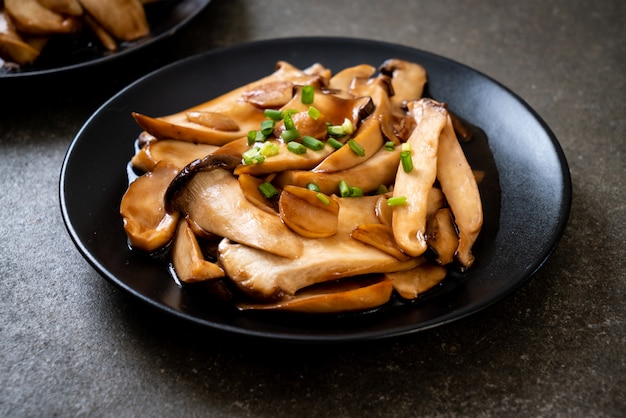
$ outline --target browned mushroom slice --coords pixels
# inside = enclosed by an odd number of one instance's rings
[[[274,206],[261,192],[259,188],[264,182],[265,180],[246,174],[242,174],[238,176],[239,184],[242,192],[246,199],[259,208],[264,211],[277,216],[278,214]]]
[[[233,140],[246,136],[249,130],[258,129],[265,117],[263,108],[243,99],[247,92],[261,89],[263,85],[272,85],[277,82],[285,82],[294,85],[301,85],[311,83],[319,80],[319,76],[315,74],[308,74],[286,62],[280,60],[277,64],[277,69],[271,74],[230,91],[224,94],[206,102],[177,113],[160,117],[152,117],[135,112],[133,116],[138,124],[145,130],[159,138],[166,139],[175,139],[219,145],[223,145]],[[220,130],[195,122],[196,116],[204,112],[219,114],[232,120],[239,128],[238,130]]]
[[[106,1],[98,0],[80,0],[81,3],[85,10],[97,20],[102,26],[117,39],[124,41],[131,41],[149,34],[150,30],[144,8],[139,0],[110,0]]]
[[[437,210],[433,216],[428,219],[426,231],[426,238],[428,246],[433,250],[436,255],[436,262],[441,265],[446,265],[452,262],[458,246],[459,241],[450,209],[448,207]]]
[[[373,224],[365,224],[359,225],[356,229],[352,231],[351,236],[355,239],[370,245],[395,257],[400,260],[408,260],[410,257],[405,254],[395,241],[392,226],[375,223]]]
[[[447,112],[441,104],[429,99],[422,99],[418,101],[409,103],[409,109],[416,120],[417,125],[407,143],[410,144],[410,150],[413,169],[407,173],[400,164],[397,171],[393,193],[394,197],[406,197],[406,204],[393,206],[393,229],[396,240],[402,249],[408,254],[415,257],[424,253],[427,248],[425,235],[428,196],[436,179],[437,171],[437,151],[440,133],[445,125]]]
[[[471,168],[458,141],[451,121],[449,117],[440,137],[437,161],[438,178],[443,192],[453,213],[459,236],[459,244],[456,257],[463,267],[469,267],[473,264],[474,258],[472,248],[482,228],[483,216],[482,202],[476,180]]]
[[[85,14],[83,17],[84,21],[88,27],[98,39],[104,48],[105,48],[109,51],[118,51],[118,44],[116,39],[91,15]]]
[[[178,212],[166,212],[164,196],[170,183],[179,171],[176,167],[163,163],[159,163],[152,170],[139,177],[129,185],[121,201],[120,212],[123,218],[123,225],[131,246],[140,250],[151,253],[163,247],[170,242],[174,235],[179,217]]]
[[[360,224],[377,222],[374,207],[378,196],[367,196],[355,198],[339,198],[339,213],[338,230],[335,235],[325,238],[311,238],[299,237],[303,250],[299,259],[292,260],[225,239],[218,246],[218,260],[229,277],[245,292],[251,296],[264,301],[295,295],[298,290],[314,284],[362,274],[398,271],[412,268],[420,262],[415,259],[401,261],[386,253],[351,238],[350,233]]]
[[[241,303],[236,306],[241,310],[276,310],[309,313],[338,313],[363,311],[380,307],[390,300],[393,290],[392,281],[387,279],[378,280],[373,282],[362,284],[356,281],[351,281],[346,284],[318,287],[301,291],[294,297],[274,303],[259,304]]]
[[[131,162],[134,167],[141,170],[148,171],[152,169],[159,161],[164,161],[176,167],[180,170],[194,160],[203,158],[208,155],[217,150],[217,146],[205,144],[196,144],[184,141],[170,140],[158,140],[150,142],[141,148],[133,157]]]
[[[427,81],[427,74],[424,67],[416,63],[400,59],[392,58],[385,61],[379,68],[380,72],[391,77],[394,94],[391,98],[391,102],[394,113],[403,114],[401,110],[407,102],[417,100],[422,97],[424,87]]]
[[[312,171],[319,172],[334,172],[348,169],[362,163],[373,156],[383,145],[383,137],[380,124],[380,115],[390,112],[388,92],[388,87],[384,78],[378,77],[358,84],[352,89],[361,97],[370,97],[375,106],[374,110],[370,115],[355,132],[353,140],[357,143],[360,148],[360,152],[356,152],[349,144],[346,144],[323,160],[320,164],[315,167]]]
[[[393,287],[400,296],[405,299],[414,299],[431,289],[444,280],[447,274],[447,270],[443,267],[426,262],[410,270],[390,273],[385,275],[393,281]]]
[[[0,10],[0,56],[7,61],[10,61],[22,65],[34,62],[40,54],[40,49],[34,47],[24,40],[21,36],[11,29],[5,17],[4,13]]]
[[[279,217],[262,210],[247,200],[243,194],[237,179],[230,171],[239,161],[229,156],[216,156],[210,155],[202,160],[196,161],[181,171],[168,189],[166,197],[169,210],[177,210],[186,215],[204,230],[246,245],[264,250],[281,258],[294,259],[302,254],[302,243],[300,237],[283,224]]]
[[[337,232],[338,222],[339,205],[335,197],[330,197],[306,188],[286,185],[280,195],[279,204],[280,218],[288,227],[302,236],[310,238],[320,238],[332,236]]]
[[[68,15],[79,16],[83,15],[83,9],[81,5],[79,0],[37,0],[41,5],[57,13]]]
[[[355,78],[369,78],[376,72],[376,68],[368,64],[360,64],[355,66],[344,68],[330,78],[328,88],[332,90],[336,90],[349,91]]]
[[[40,35],[44,34],[65,33],[70,33],[76,31],[79,27],[79,22],[74,16],[66,16],[55,12],[43,6],[36,0],[4,0],[5,12],[11,19],[16,28],[20,33]]]
[[[362,189],[364,193],[369,193],[376,190],[381,184],[386,185],[391,184],[395,177],[400,158],[399,156],[400,148],[398,147],[393,151],[389,151],[381,147],[377,153],[369,159],[357,165],[345,170],[331,173],[324,173],[301,170],[291,170],[285,171],[277,175],[275,183],[280,186],[290,184],[302,187],[306,187],[309,183],[313,183],[317,185],[322,193],[328,194],[339,193],[338,184],[343,179],[348,185]]]
[[[180,219],[178,225],[175,237],[173,242],[171,256],[175,273],[179,280],[186,283],[192,283],[224,277],[225,273],[217,264],[206,260],[191,227],[185,219]]]
[[[376,205],[376,212],[378,219],[381,224],[391,226],[392,224],[392,217],[393,209],[388,203],[388,193],[387,193],[380,196]],[[429,192],[427,199],[427,208],[426,215],[427,219],[433,216],[436,211],[443,207],[445,203],[445,198],[442,192],[439,188],[433,187]]]

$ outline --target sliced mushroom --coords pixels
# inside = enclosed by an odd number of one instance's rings
[[[166,195],[169,211],[177,210],[186,215],[204,230],[231,240],[275,254],[280,258],[295,259],[302,254],[302,244],[299,237],[281,222],[280,218],[261,209],[249,202],[243,194],[238,181],[231,171],[239,161],[230,156],[210,156],[191,164],[183,170],[171,184]]]
[[[83,9],[79,0],[37,0],[41,5],[57,13],[68,15],[79,16],[83,15]]]
[[[362,274],[398,271],[412,268],[420,262],[416,259],[402,261],[382,251],[351,238],[350,234],[358,225],[377,222],[374,207],[378,196],[367,196],[355,198],[339,198],[339,213],[338,230],[335,235],[325,238],[311,238],[299,237],[303,250],[299,258],[290,260],[249,246],[235,243],[225,238],[218,246],[218,260],[229,277],[245,292],[253,297],[263,301],[276,300],[295,295],[298,290],[314,284]]]
[[[150,30],[143,4],[138,0],[109,0],[105,2],[101,0],[80,0],[83,7],[103,27],[117,39],[123,41],[131,41],[140,38],[149,34]]]
[[[28,43],[23,37],[19,35],[4,12],[5,11],[0,10],[0,57],[12,62],[22,65],[34,62],[40,54],[41,50]]]
[[[393,229],[396,240],[402,249],[408,254],[415,257],[423,254],[427,248],[425,236],[428,196],[436,179],[437,171],[437,151],[440,133],[445,125],[447,116],[445,108],[440,104],[430,99],[422,99],[418,101],[409,103],[409,109],[418,124],[407,142],[411,147],[411,157],[413,169],[409,172],[405,172],[401,164],[398,166],[393,193],[394,197],[402,196],[406,198],[406,204],[393,206]]]
[[[351,88],[353,80],[357,78],[369,78],[376,72],[376,68],[368,64],[360,64],[355,66],[344,68],[330,78],[328,88],[332,90],[336,90],[349,91]]]
[[[246,199],[259,208],[264,211],[277,216],[278,214],[273,204],[260,192],[259,187],[265,180],[246,174],[242,174],[238,176],[239,184],[242,192]]]
[[[453,261],[459,242],[451,211],[448,207],[437,210],[433,216],[428,219],[426,231],[426,238],[428,246],[436,255],[436,262],[440,265],[447,265]]]
[[[151,253],[162,248],[171,241],[175,233],[179,217],[179,213],[175,211],[169,212],[165,210],[165,202],[164,197],[167,189],[172,180],[179,172],[177,167],[165,163],[158,163],[152,170],[139,177],[130,184],[122,198],[120,206],[120,212],[122,216],[124,228],[131,246],[145,252]]]
[[[319,238],[328,237],[337,234],[339,206],[336,199],[332,196],[321,195],[321,193],[306,188],[286,185],[280,195],[279,204],[280,218],[288,227],[303,237],[314,238]]]
[[[405,254],[395,241],[393,234],[393,230],[391,226],[375,223],[371,224],[360,224],[351,234],[352,238],[372,246],[393,256],[400,260],[408,260],[410,257]]]
[[[402,110],[406,103],[420,99],[427,81],[427,74],[425,68],[419,64],[401,59],[392,58],[383,62],[379,69],[380,72],[391,77],[391,83],[393,87],[394,94],[391,98],[391,103],[394,114],[403,114]]]
[[[472,248],[481,230],[483,221],[483,212],[481,199],[476,179],[455,134],[451,120],[449,116],[440,138],[437,159],[438,178],[443,192],[453,213],[459,236],[459,243],[456,256],[461,265],[467,268],[473,264],[474,258]]]
[[[393,151],[389,151],[381,147],[375,155],[359,164],[348,169],[341,171],[330,173],[323,173],[311,171],[299,170],[288,170],[278,174],[274,182],[280,186],[290,184],[302,187],[306,187],[310,183],[316,184],[322,193],[329,194],[339,194],[338,183],[343,180],[349,185],[360,188],[365,193],[369,193],[374,191],[381,185],[387,185],[392,183],[395,177],[397,169],[400,159],[399,155],[400,151],[399,147]]]
[[[17,30],[21,33],[37,35],[45,35],[59,33],[71,33],[77,31],[80,26],[80,24],[76,17],[64,15],[55,12],[43,6],[36,0],[4,0],[5,12],[11,19]]]
[[[388,273],[385,275],[393,281],[393,287],[400,296],[405,299],[414,299],[431,289],[444,280],[447,274],[447,270],[443,267],[425,262],[412,269],[398,272]]]
[[[248,92],[262,89],[264,85],[273,85],[277,82],[289,83],[293,86],[306,84],[319,80],[319,76],[315,74],[308,74],[284,61],[280,61],[277,65],[277,69],[271,74],[242,86],[206,102],[177,113],[160,117],[152,117],[135,112],[133,116],[138,124],[145,130],[162,139],[175,139],[219,145],[223,145],[233,140],[246,136],[249,130],[259,129],[260,123],[265,119],[264,109],[250,102],[243,99]],[[232,120],[240,128],[236,131],[228,130],[218,130],[190,120],[189,115],[193,115],[191,119],[199,112],[210,112],[222,115]]]
[[[312,170],[318,172],[334,172],[348,169],[361,163],[370,158],[380,149],[383,144],[383,137],[380,124],[380,115],[390,112],[389,104],[388,89],[385,78],[378,77],[362,83],[358,83],[353,89],[360,97],[370,97],[375,107],[373,112],[363,122],[354,134],[354,141],[359,144],[364,154],[359,154],[353,151],[349,145],[347,144],[330,155]]]
[[[192,283],[224,277],[225,273],[217,264],[207,261],[204,256],[192,229],[185,219],[180,219],[178,223],[176,234],[173,241],[171,255],[173,267],[176,274],[180,281],[187,283]]]
[[[309,313],[338,313],[364,311],[382,306],[389,301],[393,292],[393,282],[388,279],[379,280],[362,284],[357,281],[350,281],[346,284],[342,283],[331,287],[317,287],[310,289],[306,289],[291,298],[274,303],[259,303],[255,304],[247,303],[241,303],[236,306],[241,310],[276,310]]]
[[[150,142],[144,146],[135,154],[131,160],[132,165],[136,168],[145,171],[149,171],[160,161],[164,161],[176,167],[180,170],[194,160],[203,158],[208,155],[217,150],[217,146],[205,144],[194,144],[189,142],[173,140],[158,140]]]

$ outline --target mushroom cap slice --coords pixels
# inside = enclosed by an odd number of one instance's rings
[[[202,160],[198,160],[185,168],[169,186],[166,196],[169,209],[179,211],[187,216],[201,228],[206,231],[252,247],[258,248],[273,254],[280,258],[294,259],[302,254],[302,244],[300,238],[281,221],[278,215],[268,213],[246,199],[236,178],[230,170],[239,162],[234,157],[209,155]]]
[[[71,33],[76,31],[81,26],[76,17],[63,15],[55,12],[41,5],[38,0],[4,0],[5,12],[11,19],[17,30],[21,33],[39,35],[43,35],[59,33]]]
[[[187,283],[192,283],[224,277],[225,275],[223,269],[216,264],[205,259],[192,228],[189,224],[186,219],[180,219],[178,223],[176,234],[174,238],[171,253],[172,263],[176,274],[180,281]]]
[[[446,268],[425,262],[412,269],[408,270],[390,273],[386,273],[386,277],[390,278],[393,282],[393,287],[400,296],[405,299],[414,299],[431,289],[445,279],[447,272]]]
[[[87,12],[94,17],[97,22],[117,39],[124,41],[131,41],[149,34],[150,30],[143,4],[138,0],[110,0],[106,1],[98,0],[80,0],[82,5]]]
[[[449,208],[445,207],[436,211],[433,216],[428,219],[426,233],[427,244],[433,251],[436,255],[435,261],[441,265],[446,265],[452,262],[458,247],[459,241],[451,212]]]
[[[131,160],[133,167],[146,171],[150,170],[160,161],[166,162],[176,167],[180,170],[196,159],[201,159],[217,150],[217,146],[206,144],[196,144],[189,142],[173,140],[157,140],[149,142],[145,145],[135,154]]]
[[[320,192],[313,191],[306,188],[289,185],[286,185],[280,195],[279,204],[280,218],[288,227],[302,236],[310,238],[319,238],[328,237],[337,234],[339,206],[335,197],[320,196]]]
[[[132,247],[150,253],[157,251],[169,243],[172,239],[175,233],[180,213],[166,211],[164,197],[171,181],[180,172],[177,168],[166,163],[158,163],[153,169],[134,180],[128,187],[121,201],[120,210],[123,220],[123,226]]]
[[[358,225],[377,222],[375,206],[378,196],[366,196],[350,198],[339,198],[339,214],[338,229],[335,235],[324,238],[310,238],[300,237],[303,250],[299,259],[290,260],[246,245],[235,243],[227,239],[222,240],[218,247],[218,260],[230,278],[247,294],[262,301],[275,300],[295,295],[297,291],[311,285],[356,275],[396,271],[410,269],[420,262],[416,259],[402,261],[380,250],[351,238],[350,234]]]
[[[427,73],[424,67],[417,63],[395,58],[391,58],[383,62],[379,67],[380,72],[391,77],[391,82],[394,94],[391,98],[392,107],[394,114],[402,114],[405,103],[420,99],[427,81]]]

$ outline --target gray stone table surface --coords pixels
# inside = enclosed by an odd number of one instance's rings
[[[143,417],[408,416],[457,417],[626,417],[626,254],[625,248],[626,54],[626,2],[619,0],[359,1],[215,0],[187,26],[163,43],[125,62],[52,82],[31,81],[16,87],[0,85],[0,283],[0,417]],[[411,335],[356,344],[294,345],[240,338],[192,326],[150,309],[103,279],[82,257],[66,232],[59,205],[59,173],[68,146],[88,117],[115,92],[144,74],[170,62],[196,53],[255,40],[295,36],[340,36],[380,40],[426,50],[473,67],[509,87],[534,108],[555,133],[568,160],[573,184],[573,203],[567,228],[555,252],[533,279],[495,306],[453,323]]]

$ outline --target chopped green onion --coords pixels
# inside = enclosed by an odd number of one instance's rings
[[[342,147],[343,145],[341,142],[331,137],[332,138],[328,138],[327,143],[333,147],[334,149],[338,149]]]
[[[249,146],[253,145],[256,142],[257,132],[256,130],[249,130],[247,136],[247,142]]]
[[[264,120],[261,124],[261,130],[262,134],[266,137],[270,135],[273,132],[275,123],[273,120]]]
[[[279,154],[280,150],[280,146],[277,144],[273,142],[266,142],[261,146],[260,150],[260,154],[266,157],[270,157]]]
[[[256,146],[242,153],[242,159],[244,165],[256,164],[260,164],[265,160],[265,156],[260,153],[260,147]]]
[[[327,205],[331,203],[330,202],[329,198],[325,195],[321,193],[318,192],[316,195],[317,198],[325,204]]]
[[[341,197],[349,197],[350,195],[350,189],[346,182],[343,180],[341,180],[338,185]]]
[[[320,192],[320,188],[314,183],[308,183],[306,186],[306,188],[313,191]]]
[[[312,106],[310,106],[308,110],[308,114],[312,119],[317,120],[320,116],[321,114],[319,110]]]
[[[350,197],[360,197],[364,195],[363,190],[360,188],[355,186],[351,186],[349,187],[350,191]]]
[[[290,113],[289,113],[285,115],[283,119],[285,128],[286,130],[290,130],[295,129],[295,125],[293,121],[292,117]]]
[[[365,151],[363,147],[355,140],[353,139],[349,139],[347,143],[351,150],[356,154],[362,157],[365,156]]]
[[[407,200],[405,196],[393,196],[395,197],[391,197],[387,200],[387,204],[390,206],[395,206],[407,204],[406,203]]]
[[[295,129],[287,129],[281,133],[281,137],[284,141],[289,142],[293,141],[299,138],[300,136],[299,132]]]
[[[384,145],[384,149],[388,151],[394,151],[395,149],[395,143],[392,141],[386,141]]]
[[[306,135],[302,137],[302,144],[308,148],[312,149],[313,150],[320,150],[324,148],[324,143],[321,141],[311,136]]]
[[[410,152],[412,150],[411,145],[410,143],[406,142],[404,143],[402,143],[401,150],[401,151],[405,151]]]
[[[283,114],[280,110],[272,109],[265,109],[264,111],[264,115],[270,119],[274,121],[278,121],[282,119],[283,118]]]
[[[404,172],[408,173],[412,171],[413,170],[413,166],[410,151],[401,151],[400,154],[401,163],[403,168]]]
[[[383,194],[388,192],[389,191],[386,185],[382,184],[377,187],[376,194]]]
[[[289,142],[287,146],[287,149],[292,152],[296,154],[302,154],[306,153],[306,147],[301,144],[297,142]]]
[[[347,118],[345,118],[343,123],[341,126],[343,129],[345,134],[349,135],[353,133],[354,132],[354,128],[352,122]]]
[[[302,87],[302,93],[301,100],[302,104],[309,104],[313,103],[314,99],[314,87],[310,85],[307,85]]]
[[[282,111],[282,117],[284,120],[284,117],[289,115],[290,116],[296,113],[298,113],[298,110],[296,109],[286,109]]]
[[[340,137],[345,136],[345,132],[343,127],[339,125],[329,125],[327,128],[328,134],[336,137]]]
[[[259,185],[258,188],[265,198],[270,198],[278,194],[278,192],[274,186],[270,183],[268,182],[264,182]]]

